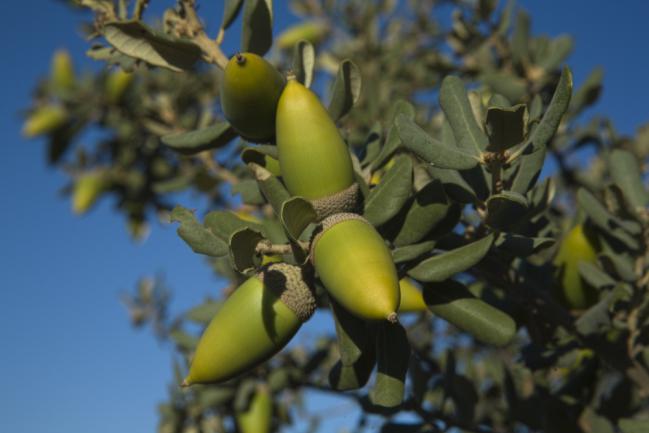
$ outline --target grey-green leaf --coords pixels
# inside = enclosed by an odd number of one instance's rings
[[[393,260],[395,264],[409,261],[417,258],[431,251],[434,247],[436,243],[435,241],[426,241],[420,243],[396,248],[392,250],[392,254]]]
[[[405,392],[405,380],[409,362],[411,349],[405,329],[398,323],[383,322],[379,326],[377,334],[377,343],[376,347],[377,367],[376,381],[369,393],[369,397],[372,404],[385,408],[393,408],[401,405]]]
[[[241,9],[242,3],[243,5],[243,0],[225,0],[223,8],[223,16],[222,21],[221,28],[225,30],[229,28],[237,17]]]
[[[328,108],[329,113],[334,121],[336,121],[341,118],[349,112],[353,106],[359,99],[361,90],[361,77],[359,68],[350,60],[346,59],[341,62],[333,87],[331,101]]]
[[[442,282],[425,284],[423,288],[424,300],[430,311],[468,333],[481,342],[499,347],[506,345],[512,340],[516,332],[516,324],[510,316],[471,294],[469,290],[462,284],[452,280]]]
[[[592,263],[582,261],[578,263],[579,275],[591,286],[601,290],[613,288],[615,286],[616,282],[610,275],[594,264]]]
[[[248,228],[244,228],[236,231],[231,235],[229,240],[230,256],[235,269],[239,272],[244,274],[248,274],[258,268],[261,263],[261,259],[256,250],[258,243],[264,239],[260,232]]]
[[[395,124],[403,145],[425,161],[431,163],[437,167],[446,169],[463,170],[474,168],[479,163],[479,159],[472,154],[448,146],[434,139],[416,124],[413,119],[409,118],[402,114],[396,117]]]
[[[171,134],[161,137],[161,141],[170,148],[182,154],[191,155],[207,150],[219,148],[225,145],[237,136],[237,133],[233,130],[228,122],[218,122],[213,125],[203,128],[187,132],[183,132]]]
[[[409,156],[401,155],[395,158],[395,163],[387,172],[377,187],[371,191],[366,201],[364,216],[369,221],[375,226],[379,226],[387,221],[398,213],[410,196],[412,188],[412,162]]]
[[[504,233],[498,237],[494,245],[519,257],[526,257],[551,246],[555,243],[555,239],[544,237],[530,237],[509,233]]]
[[[249,163],[248,166],[252,170],[259,185],[260,190],[277,215],[281,215],[281,209],[284,202],[290,198],[290,195],[279,179],[266,169],[255,163]]]
[[[163,67],[176,71],[189,70],[201,57],[201,51],[198,46],[190,42],[174,38],[154,31],[139,21],[125,21],[123,22],[109,22],[104,25],[102,32],[107,41],[119,51],[131,57],[138,59],[155,66]]]
[[[499,230],[506,230],[517,224],[520,220],[527,213],[528,205],[526,197],[513,191],[502,191],[501,193],[491,196],[487,201],[487,215],[485,220],[488,225]]]
[[[362,354],[373,346],[373,335],[364,321],[351,314],[330,297],[330,303],[336,331],[338,346],[342,365],[347,366],[352,366],[358,361]]]
[[[243,179],[233,185],[231,190],[233,195],[239,194],[243,203],[251,205],[260,205],[265,203],[264,198],[260,190],[258,183],[253,179]]]
[[[277,149],[276,145],[254,145],[256,146],[245,147],[241,154],[242,161],[247,164],[254,163],[264,168],[274,175],[279,176],[281,175],[281,171],[279,165]]]
[[[172,222],[179,222],[180,226],[177,231],[178,235],[191,247],[194,252],[215,257],[223,256],[228,254],[228,248],[227,244],[216,236],[197,221],[192,211],[177,205],[173,210],[170,217]]]
[[[427,259],[408,271],[408,275],[422,282],[439,282],[447,279],[458,273],[463,272],[480,262],[486,255],[490,249],[494,241],[494,234],[491,234],[479,240],[458,248],[432,257]]]
[[[415,194],[414,200],[410,208],[406,214],[404,222],[396,236],[393,242],[396,247],[413,244],[420,241],[434,229],[436,225],[442,221],[446,216],[450,205],[441,182],[437,180],[433,180],[427,184]]]
[[[508,108],[496,107],[491,107],[487,110],[486,123],[486,130],[489,137],[489,144],[486,150],[493,151],[500,151],[505,150],[523,141],[527,133],[528,112],[526,104],[519,104]]]
[[[204,225],[213,233],[221,239],[227,242],[234,232],[244,228],[250,228],[256,231],[263,232],[263,228],[260,225],[250,221],[246,221],[238,217],[237,215],[230,211],[212,211],[206,215]]]
[[[273,14],[273,9],[272,0],[246,0],[243,10],[243,21],[242,25],[241,52],[251,52],[263,56],[270,48],[272,44]]]
[[[302,83],[306,88],[310,87],[313,79],[315,60],[315,51],[313,45],[309,42],[305,40],[301,40],[295,45],[293,55],[293,71],[295,74],[298,81]]]
[[[609,168],[613,181],[620,189],[625,198],[633,208],[644,208],[648,206],[649,202],[649,194],[645,188],[642,179],[642,174],[636,157],[628,151],[620,149],[615,149],[610,153]]]
[[[473,155],[479,155],[487,146],[488,141],[487,137],[479,126],[475,118],[462,80],[455,76],[447,76],[442,83],[440,91],[440,104],[443,111],[450,124],[459,148]]]
[[[203,303],[191,309],[184,314],[186,319],[203,325],[207,325],[212,319],[216,314],[222,303],[220,302],[208,300]]]
[[[308,225],[317,221],[317,213],[309,201],[301,197],[293,197],[282,204],[280,216],[282,222],[292,240],[297,241]]]

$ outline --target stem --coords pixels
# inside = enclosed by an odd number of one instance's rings
[[[188,25],[188,29],[193,37],[196,44],[200,47],[203,52],[204,60],[208,62],[216,65],[224,70],[228,62],[228,59],[222,51],[219,44],[214,40],[210,39],[205,32],[195,9],[195,0],[181,0],[183,6],[185,11],[186,21]]]
[[[255,249],[257,253],[268,255],[281,255],[288,254],[292,253],[292,248],[290,244],[273,244],[268,240],[261,240],[257,245]],[[308,242],[300,242],[300,246],[304,248],[308,248]]]
[[[140,20],[142,17],[144,11],[148,5],[149,1],[150,0],[136,0],[136,3],[135,3],[133,15],[134,19]]]

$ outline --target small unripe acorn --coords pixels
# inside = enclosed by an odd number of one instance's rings
[[[105,83],[105,91],[107,100],[111,103],[115,103],[120,100],[131,83],[134,77],[133,73],[118,69],[107,76]]]
[[[276,140],[282,177],[287,189],[291,195],[300,196],[311,201],[321,219],[332,214],[353,211],[357,205],[359,190],[354,178],[354,172],[351,157],[347,146],[330,116],[315,94],[290,76],[278,103],[276,122]]]
[[[240,433],[267,433],[271,432],[272,412],[273,404],[268,386],[259,385],[256,390],[250,401],[248,409],[243,412],[237,413],[235,417]]]
[[[400,303],[398,311],[401,313],[416,313],[426,311],[428,311],[427,305],[424,301],[423,295],[421,289],[416,286],[411,279],[406,277],[401,279],[399,282],[400,292]]]
[[[81,175],[74,184],[72,195],[72,209],[75,214],[84,214],[94,205],[105,189],[107,185],[107,180],[104,172],[92,172]]]
[[[36,136],[50,133],[56,130],[65,124],[68,119],[68,113],[64,108],[58,105],[46,105],[38,108],[28,116],[23,126],[22,132],[24,136],[31,138]]]
[[[71,58],[67,50],[62,49],[55,52],[52,58],[50,78],[53,89],[58,92],[63,92],[69,89],[73,86],[75,79],[75,74]]]
[[[278,101],[285,83],[283,76],[269,63],[261,57],[253,53],[237,53],[227,64],[221,84],[220,100],[224,115],[233,127],[241,136],[250,141],[257,142],[269,141],[275,136],[275,120]]]
[[[330,30],[329,24],[325,21],[315,20],[305,22],[300,23],[288,28],[284,31],[276,38],[275,43],[276,46],[281,49],[291,49],[297,43],[302,40],[306,40],[315,46],[326,37]]]
[[[356,214],[343,213],[330,216],[323,220],[321,230],[315,235],[311,245],[311,260],[319,277],[329,294],[346,309],[361,319],[397,321],[396,313],[400,302],[400,293],[398,276],[390,252],[381,236],[368,221]]]
[[[302,271],[299,267],[283,263],[272,263],[238,287],[224,303],[210,323],[200,339],[193,358],[188,376],[183,382],[184,386],[200,383],[218,383],[226,381],[247,371],[267,360],[284,347],[298,330],[303,322],[309,319],[315,309],[315,300],[311,287],[305,280]]]
[[[597,259],[597,253],[595,248],[594,241],[589,239],[588,234],[584,229],[583,225],[577,224],[565,235],[560,244],[554,263],[557,268],[557,279],[560,284],[560,290],[557,295],[567,308],[580,310],[586,309],[596,303],[598,298],[596,289],[585,283],[579,273],[579,262],[591,263],[595,263]]]

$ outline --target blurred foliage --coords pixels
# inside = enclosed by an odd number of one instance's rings
[[[430,312],[403,315],[403,329],[364,323],[333,307],[337,337],[331,331],[305,346],[293,346],[246,375],[221,385],[179,388],[199,333],[219,308],[220,295],[177,317],[168,317],[169,291],[159,279],[142,279],[135,294],[123,297],[135,326],[150,323],[159,337],[173,341],[179,354],[167,402],[160,405],[160,432],[235,432],[234,414],[245,411],[260,382],[273,394],[273,432],[302,418],[314,432],[325,415],[304,413],[304,390],[327,392],[352,401],[362,412],[352,432],[370,431],[374,415],[380,415],[381,432],[431,432],[453,429],[476,432],[649,432],[649,223],[647,178],[649,127],[641,128],[635,137],[620,136],[608,118],[581,116],[601,94],[603,73],[598,68],[574,90],[570,70],[563,67],[573,47],[572,38],[533,35],[530,16],[512,2],[502,4],[494,0],[399,1],[325,0],[291,1],[291,8],[303,21],[283,34],[277,47],[270,47],[272,1],[225,1],[222,25],[216,38],[206,35],[193,0],[180,0],[152,26],[141,20],[149,1],[78,0],[72,3],[92,11],[94,19],[85,28],[93,44],[86,54],[108,65],[99,73],[78,74],[66,52],[54,54],[51,75],[36,86],[23,134],[47,137],[48,162],[68,174],[73,211],[83,214],[99,200],[112,199],[134,238],[142,238],[152,217],[180,222],[179,234],[194,251],[209,256],[209,265],[226,281],[225,296],[245,279],[240,272],[259,266],[266,256],[302,264],[312,226],[308,204],[293,202],[289,213],[273,145],[252,146],[235,135],[219,111],[219,81],[226,59],[219,47],[236,19],[242,20],[241,49],[266,54],[283,73],[290,69],[321,93],[351,150],[364,201],[364,214],[389,244],[400,275],[419,281]],[[556,257],[564,235],[580,224],[594,247],[596,259],[570,263],[570,253]],[[176,193],[190,190],[207,199],[201,223],[192,212],[174,205]],[[594,295],[576,307],[565,302],[565,280],[579,281]],[[268,168],[271,176],[260,179],[243,162]],[[317,290],[320,309],[332,308],[323,290]],[[512,342],[500,338],[510,325],[518,331]],[[397,415],[406,412],[414,416],[405,424]],[[541,172],[548,160],[557,168]]]

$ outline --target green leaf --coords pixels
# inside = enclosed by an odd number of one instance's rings
[[[260,205],[265,203],[264,198],[259,188],[257,181],[253,179],[243,179],[233,185],[231,190],[233,195],[239,194],[243,203],[250,205]]]
[[[523,141],[527,133],[528,112],[526,104],[520,104],[508,108],[494,107],[490,107],[487,112],[486,121],[486,130],[489,137],[489,145],[486,149],[493,152],[505,150]]]
[[[204,225],[213,233],[221,239],[227,242],[234,232],[244,228],[249,228],[260,232],[264,231],[261,225],[250,221],[243,220],[231,211],[212,211],[206,215]]]
[[[179,222],[180,226],[177,231],[178,235],[191,247],[194,252],[215,257],[223,256],[228,254],[228,247],[226,243],[214,235],[211,231],[207,229],[196,220],[193,212],[180,206],[176,206],[173,210],[170,217],[171,222]]]
[[[497,72],[486,72],[480,75],[480,80],[490,88],[494,92],[505,96],[509,101],[516,102],[520,101],[527,93],[527,85],[526,81],[516,76],[509,73],[495,71]]]
[[[526,214],[528,209],[528,205],[526,197],[513,191],[504,191],[499,194],[491,196],[487,201],[487,213],[485,221],[489,226],[499,230],[506,230],[516,225]]]
[[[359,360],[364,352],[373,347],[373,341],[374,335],[367,324],[362,320],[351,314],[330,297],[329,297],[333,318],[335,322],[335,326],[338,345],[342,365],[347,366],[352,366]]]
[[[281,209],[280,218],[289,235],[293,241],[297,241],[308,225],[317,221],[317,213],[309,201],[301,197],[293,197],[283,203]]]
[[[249,163],[248,166],[252,170],[259,185],[259,188],[265,198],[271,205],[277,215],[281,215],[281,211],[283,203],[290,198],[290,195],[279,179],[266,169],[255,163]]]
[[[328,378],[330,387],[338,391],[347,391],[359,389],[366,385],[368,381],[375,364],[375,350],[371,345],[353,365],[346,366],[339,360],[330,371]]]
[[[154,31],[139,21],[126,21],[122,22],[111,22],[104,24],[102,32],[106,40],[119,51],[131,57],[142,60],[149,64],[177,71],[190,69],[201,57],[201,49],[196,45],[190,42],[174,38]]]
[[[161,137],[162,143],[174,150],[182,154],[191,155],[207,150],[220,148],[228,143],[238,135],[227,122],[219,122],[211,126],[199,129],[193,131],[176,133]]]
[[[591,286],[594,287],[600,291],[612,288],[615,286],[616,282],[611,276],[592,263],[581,261],[578,264],[579,273],[583,280]]]
[[[401,140],[394,124],[396,118],[401,115],[402,115],[414,120],[415,114],[415,110],[411,103],[404,100],[399,100],[391,106],[388,115],[388,119],[390,119],[390,126],[386,138],[385,143],[381,149],[379,154],[372,162],[371,167],[373,170],[383,165],[394,154],[401,144]]]
[[[398,213],[410,196],[412,188],[412,162],[409,156],[403,155],[399,155],[395,160],[394,165],[386,172],[381,181],[370,193],[366,200],[364,216],[369,221],[375,226],[379,226],[387,221]]]
[[[245,228],[234,232],[229,238],[230,253],[230,257],[235,269],[242,274],[248,274],[257,269],[261,263],[261,259],[256,250],[257,245],[264,239],[263,235],[259,232],[249,228]]]
[[[193,308],[188,311],[184,315],[186,319],[203,325],[207,325],[212,319],[216,314],[222,303],[216,301],[208,300],[203,303]]]
[[[649,419],[639,419],[623,418],[618,421],[619,427],[622,433],[646,433],[649,429]]]
[[[511,103],[506,97],[500,94],[496,93],[494,93],[490,98],[488,104],[488,108],[510,109],[512,104]]]
[[[472,154],[466,153],[460,150],[452,148],[432,138],[411,119],[402,114],[397,117],[395,122],[401,141],[405,147],[413,152],[423,160],[432,164],[437,167],[445,169],[463,170],[470,169],[478,165],[479,159]]]
[[[408,275],[422,282],[440,282],[446,280],[456,274],[467,270],[481,261],[486,255],[490,249],[494,241],[494,234],[491,234],[481,239],[458,248],[432,257],[427,259],[408,271]]]
[[[516,332],[516,324],[510,316],[472,295],[464,285],[451,279],[443,282],[431,283],[423,285],[423,292],[424,300],[430,311],[468,333],[481,342],[499,347],[506,345],[512,340]]]
[[[512,60],[519,65],[525,65],[529,60],[529,55],[528,51],[530,31],[530,17],[525,11],[520,10],[517,15],[511,42]]]
[[[519,257],[527,257],[551,246],[556,242],[555,239],[544,237],[530,237],[509,233],[503,233],[496,239],[495,246],[499,248],[507,251]]]
[[[419,242],[427,235],[446,217],[450,205],[440,181],[434,180],[427,184],[415,194],[414,200],[410,208],[406,214],[405,219],[393,242],[395,246],[403,246],[413,244]]]
[[[198,393],[198,402],[203,411],[214,409],[227,403],[232,400],[235,394],[235,390],[232,388],[221,386],[209,386],[201,389]]]
[[[243,0],[225,0],[223,7],[223,16],[222,21],[221,28],[225,30],[229,28],[240,13],[241,7],[243,3]]]
[[[601,263],[604,268],[610,274],[617,275],[621,280],[632,283],[637,279],[637,276],[634,269],[634,261],[633,256],[625,254],[603,253],[598,256]]]
[[[448,196],[455,201],[464,204],[477,202],[478,200],[476,193],[473,189],[460,174],[460,173],[454,170],[441,169],[436,167],[428,167],[428,170],[432,177],[441,181]]]
[[[251,52],[263,56],[270,49],[273,39],[272,35],[273,23],[273,9],[272,0],[246,0],[243,11],[243,15],[241,45],[241,52]]]
[[[625,150],[619,149],[615,149],[610,153],[609,164],[609,168],[613,181],[620,189],[625,198],[633,208],[644,208],[648,206],[649,202],[649,194],[643,185],[642,175],[637,158],[631,153]]]
[[[562,35],[555,38],[551,41],[547,51],[542,57],[543,58],[537,60],[538,65],[547,71],[551,71],[560,66],[560,64],[571,54],[573,47],[573,40],[571,36],[567,35]]]
[[[315,51],[313,46],[310,42],[303,40],[297,43],[294,48],[292,66],[293,64],[293,71],[295,74],[298,81],[306,87],[310,87],[313,80],[315,60]]]
[[[340,64],[336,78],[333,85],[332,96],[328,109],[329,113],[335,122],[347,114],[358,100],[360,96],[361,88],[361,77],[359,68],[350,60],[346,59]]]
[[[593,104],[598,100],[602,90],[602,85],[604,74],[602,67],[596,67],[586,79],[585,81],[575,93],[570,104],[570,115],[574,117],[585,109]]]
[[[400,406],[403,401],[405,390],[405,380],[409,362],[411,349],[405,329],[398,323],[381,322],[377,334],[377,368],[376,381],[369,394],[370,402],[375,405],[386,408],[394,408]]]
[[[254,163],[262,167],[263,167],[275,176],[281,176],[281,172],[278,159],[277,147],[274,145],[254,145],[256,146],[245,147],[241,154],[242,161],[247,164]]]
[[[577,193],[577,202],[580,207],[594,223],[608,235],[613,237],[635,251],[639,248],[639,243],[636,237],[640,235],[640,226],[632,223],[631,221],[624,221],[612,214],[589,192],[583,188],[580,188]]]
[[[447,76],[442,82],[440,93],[440,105],[452,129],[459,148],[473,155],[478,156],[487,146],[488,140],[475,118],[462,80],[455,76]]]
[[[426,241],[420,243],[396,248],[392,251],[392,255],[394,263],[396,264],[413,260],[425,254],[430,252],[434,247],[436,243],[435,241]]]

